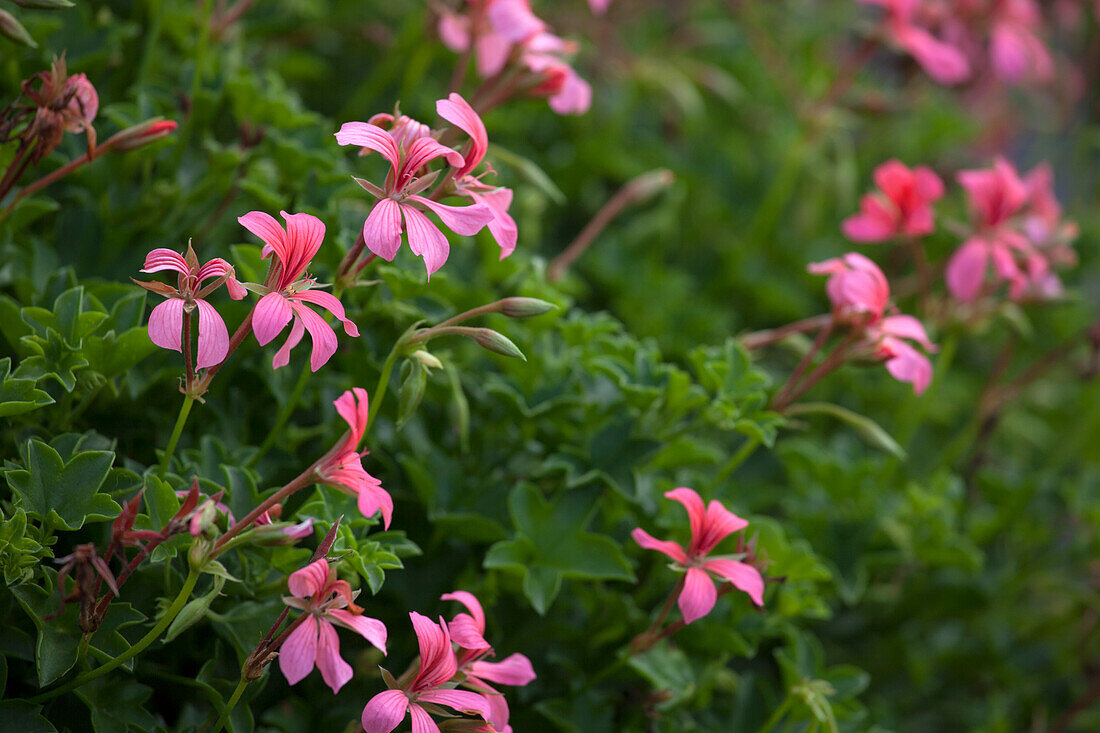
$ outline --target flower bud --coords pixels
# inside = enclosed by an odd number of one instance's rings
[[[436,357],[425,350],[421,349],[413,353],[412,357],[416,359],[422,366],[428,369],[438,368],[442,368],[443,366],[442,362]]]
[[[471,329],[471,337],[480,345],[487,350],[510,357],[519,358],[526,362],[526,357],[511,340],[499,333],[490,329],[484,328]]]
[[[17,5],[22,8],[29,9],[43,9],[47,10],[54,9],[61,9],[73,7],[75,5],[69,0],[11,0]]]
[[[115,151],[127,151],[139,148],[166,137],[178,128],[178,123],[172,120],[166,120],[159,118],[152,118],[143,122],[125,129],[114,135],[103,145]]]
[[[193,541],[188,553],[188,561],[191,568],[200,569],[206,564],[208,551],[211,549],[211,543],[204,537],[199,536]]]
[[[0,34],[17,43],[33,48],[37,48],[37,44],[22,25],[9,13],[0,9]]]
[[[499,312],[511,318],[526,318],[541,315],[557,308],[554,304],[537,298],[521,297],[509,297],[499,301]]]

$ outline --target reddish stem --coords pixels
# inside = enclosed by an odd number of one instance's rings
[[[225,534],[221,535],[215,543],[209,555],[211,559],[215,557],[222,552],[229,541],[243,530],[251,526],[261,515],[275,504],[283,501],[297,491],[313,483],[316,479],[315,470],[327,457],[326,455],[313,464],[294,479],[254,509],[250,513],[230,527]]]

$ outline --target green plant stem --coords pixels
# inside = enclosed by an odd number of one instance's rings
[[[370,427],[378,413],[385,398],[392,372],[399,350],[405,339],[398,339],[385,361],[377,384],[371,396],[370,408],[366,427],[364,431],[364,436],[369,433]]]
[[[224,726],[248,683],[248,681],[242,676],[230,698],[226,703],[212,729],[212,733],[218,733]]]
[[[256,519],[275,504],[280,502],[299,490],[313,483],[316,477],[315,470],[326,458],[322,457],[291,481],[237,522],[218,538],[208,556],[209,559],[213,559],[229,548],[228,543],[242,531],[251,526]]]
[[[780,705],[762,726],[758,729],[758,733],[768,733],[773,730],[787,713],[793,704],[793,698],[788,694]]]
[[[718,471],[715,475],[711,483],[712,488],[717,486],[727,479],[732,473],[750,457],[760,445],[760,438],[752,437],[747,439],[722,467]]]
[[[246,468],[251,468],[257,465],[260,461],[273,446],[297,405],[303,392],[311,372],[309,362],[306,361],[291,394],[280,410],[268,434],[258,450],[245,464]]]
[[[167,447],[163,456],[159,469],[158,476],[163,477],[167,471],[167,469],[185,425],[194,402],[196,398],[189,396],[185,396],[184,401],[181,407]]]
[[[66,684],[32,698],[31,702],[38,703],[83,685],[104,675],[128,661],[144,650],[164,632],[189,600],[200,574],[198,568],[191,568],[179,593],[154,627],[141,639],[128,649],[107,663],[75,678]]]

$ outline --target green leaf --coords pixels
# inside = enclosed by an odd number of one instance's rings
[[[787,415],[826,414],[835,417],[852,426],[863,440],[872,446],[889,453],[902,460],[906,459],[906,452],[884,429],[871,419],[842,407],[834,404],[817,402],[795,404],[787,409]]]
[[[86,521],[99,521],[112,519],[121,512],[121,507],[107,495],[97,493],[106,478],[115,455],[107,451],[83,451],[76,454],[66,464],[52,447],[36,439],[32,439],[27,446],[27,469],[12,469],[5,472],[6,479],[27,510],[36,513],[53,527],[73,530],[81,528]]]
[[[53,682],[67,672],[75,665],[78,648],[82,634],[76,624],[77,606],[70,603],[61,615],[53,618],[48,622],[42,621],[45,617],[57,611],[60,605],[60,597],[57,591],[49,592],[39,586],[27,583],[10,589],[31,619],[39,632],[35,646],[35,658],[39,686],[43,687]],[[56,577],[56,571],[49,569],[46,576],[54,581]]]
[[[225,578],[215,573],[213,585],[209,592],[188,602],[180,611],[167,630],[163,638],[164,644],[169,642],[205,616],[215,598],[219,595],[225,582]]]
[[[125,733],[132,730],[147,731],[155,729],[159,720],[143,706],[151,696],[153,689],[131,680],[102,677],[80,686],[74,692],[88,705],[91,715],[92,727],[96,733]]]
[[[0,730],[24,733],[57,733],[55,727],[47,720],[39,714],[43,707],[24,700],[5,700],[0,702]]]
[[[45,391],[37,389],[35,380],[9,377],[11,358],[0,359],[0,418],[22,414],[53,403],[54,399]]]

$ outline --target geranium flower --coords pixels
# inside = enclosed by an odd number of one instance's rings
[[[461,684],[484,695],[490,711],[489,721],[494,730],[504,733],[512,729],[508,724],[510,713],[505,697],[491,686],[490,682],[512,686],[525,686],[536,678],[531,662],[524,654],[514,653],[500,662],[484,662],[484,657],[493,654],[493,648],[484,640],[485,626],[485,615],[481,604],[473,594],[465,591],[455,591],[441,596],[441,600],[457,601],[466,607],[469,613],[459,613],[450,621],[449,628],[452,639],[461,649],[457,659],[457,673],[466,677]]]
[[[338,413],[349,424],[349,430],[334,447],[315,471],[320,482],[356,496],[358,507],[364,517],[370,517],[381,510],[384,526],[388,530],[392,516],[393,506],[392,498],[381,486],[381,482],[366,472],[361,460],[366,451],[359,452],[357,448],[365,431],[369,418],[368,392],[360,387],[343,393],[334,403]]]
[[[937,82],[950,85],[962,82],[969,78],[971,71],[967,56],[956,46],[939,39],[918,21],[917,14],[922,0],[856,0],[864,4],[877,5],[887,10],[884,26],[886,34],[897,46],[908,53]]]
[[[268,344],[283,331],[289,322],[294,321],[288,338],[273,357],[272,368],[279,368],[288,364],[290,352],[308,331],[312,340],[310,367],[314,373],[329,360],[335,352],[338,344],[335,331],[325,320],[305,304],[310,303],[328,310],[342,323],[346,334],[357,338],[359,334],[356,325],[346,318],[343,306],[333,294],[313,289],[317,282],[305,272],[322,243],[326,226],[316,217],[305,213],[294,214],[280,213],[286,222],[286,230],[273,218],[264,212],[254,211],[238,218],[239,223],[265,242],[261,253],[264,258],[274,254],[276,258],[264,286],[255,288],[263,294],[255,308],[252,325],[254,334],[261,346]]]
[[[717,593],[712,575],[723,581],[727,581],[747,594],[757,606],[763,606],[764,581],[759,571],[749,564],[726,558],[707,559],[708,554],[727,536],[748,526],[748,522],[729,511],[718,500],[712,500],[707,506],[693,489],[683,487],[664,493],[666,498],[680,502],[687,511],[691,529],[691,541],[687,548],[671,541],[657,540],[640,528],[633,529],[631,536],[643,548],[659,551],[671,558],[676,566],[687,571],[677,601],[686,625],[710,613],[717,600]]]
[[[472,174],[484,158],[488,149],[487,131],[479,115],[460,95],[453,93],[446,99],[437,101],[436,107],[439,115],[470,135],[470,142],[463,153],[464,163],[454,174],[454,183],[457,194],[488,206],[492,210],[493,218],[488,224],[490,232],[501,249],[501,260],[513,252],[517,243],[518,233],[515,221],[508,213],[512,198],[512,190],[505,188],[491,186],[482,182],[481,178]]]
[[[279,665],[289,684],[293,685],[305,678],[315,665],[321,672],[324,682],[336,693],[353,675],[352,668],[339,656],[339,639],[333,625],[338,625],[356,632],[385,654],[386,650],[387,630],[382,621],[362,615],[362,609],[353,603],[359,591],[352,592],[348,582],[337,579],[335,569],[322,558],[289,575],[288,586],[293,598],[284,598],[285,603],[308,614],[304,622],[289,635],[280,648]]]
[[[336,136],[339,145],[355,145],[376,151],[390,162],[391,168],[382,189],[362,179],[355,179],[361,186],[378,199],[363,225],[364,243],[372,252],[388,261],[393,261],[400,245],[402,231],[406,231],[410,249],[423,258],[429,277],[445,263],[449,255],[449,244],[446,236],[422,212],[433,211],[448,228],[464,236],[473,236],[495,217],[488,205],[479,203],[461,207],[444,205],[418,194],[432,184],[437,176],[423,174],[422,170],[431,161],[443,157],[456,169],[464,165],[464,159],[461,154],[430,137],[419,137],[406,145],[400,145],[387,131],[376,125],[360,122],[349,122],[343,124]]]
[[[845,235],[855,242],[880,242],[899,236],[921,236],[929,234],[934,230],[934,214],[931,204],[944,196],[944,183],[930,168],[923,166],[910,169],[898,160],[890,160],[876,168],[873,178],[880,191],[864,195],[861,199],[860,213],[850,217],[843,222],[842,228]]]
[[[387,690],[372,697],[363,709],[361,721],[366,733],[389,733],[399,725],[408,713],[411,717],[413,730],[417,733],[440,732],[438,727],[423,704],[441,705],[461,712],[479,715],[488,723],[491,713],[483,695],[474,692],[441,687],[452,679],[457,671],[457,662],[446,622],[441,618],[437,624],[421,614],[410,612],[420,651],[420,664],[414,678],[401,688]]]
[[[532,72],[541,78],[528,90],[528,94],[547,97],[549,105],[554,112],[561,115],[578,115],[586,113],[592,104],[592,87],[579,76],[565,58],[576,53],[577,45],[548,32],[543,32],[531,38],[523,44],[521,61]]]
[[[133,282],[168,299],[153,308],[149,318],[148,330],[151,341],[159,347],[182,352],[182,333],[185,314],[189,314],[197,309],[199,315],[197,352],[195,356],[195,367],[201,369],[220,364],[228,354],[229,337],[226,325],[220,314],[204,299],[224,283],[233,299],[242,299],[248,291],[235,279],[233,266],[221,258],[213,258],[201,266],[190,244],[184,256],[167,248],[157,248],[147,254],[141,273],[152,273],[169,270],[179,273],[176,287],[156,282]],[[213,278],[217,280],[204,286],[203,283]]]
[[[840,257],[808,265],[807,270],[812,274],[830,276],[825,287],[838,320],[851,321],[855,317],[869,316],[872,321],[882,317],[889,303],[890,291],[887,279],[875,263],[865,256],[853,252]]]

